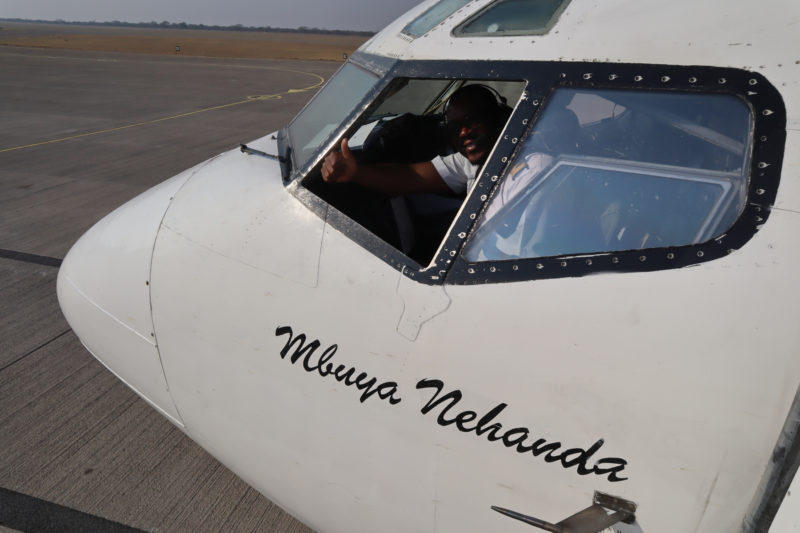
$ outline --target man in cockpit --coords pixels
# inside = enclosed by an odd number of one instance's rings
[[[333,151],[326,156],[321,170],[324,181],[331,183],[356,183],[389,195],[426,192],[464,195],[472,188],[478,171],[488,157],[510,113],[510,108],[498,100],[494,93],[484,85],[467,85],[455,92],[448,101],[445,112],[445,122],[449,139],[456,153],[436,157],[430,161],[407,164],[394,163],[371,165],[359,164],[349,149],[347,138],[342,140],[340,151]]]

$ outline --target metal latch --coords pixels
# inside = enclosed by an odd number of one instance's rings
[[[550,523],[540,519],[496,506],[490,507],[495,511],[543,530],[555,533],[597,533],[620,522],[630,524],[635,521],[636,504],[624,499],[595,491],[592,505],[565,519],[555,524]]]

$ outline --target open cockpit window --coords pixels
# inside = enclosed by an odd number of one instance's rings
[[[378,75],[347,62],[328,82],[322,91],[317,94],[291,123],[288,128],[289,143],[292,148],[292,156],[295,168],[302,169],[317,150],[366,96],[379,80]]]
[[[316,196],[420,265],[427,265],[442,241],[478,172],[489,155],[513,109],[505,102],[517,103],[526,83],[518,81],[493,81],[402,77],[392,80],[355,122],[333,145],[333,149],[303,180],[302,185]],[[343,157],[342,138],[347,138],[347,163],[400,184],[397,191],[355,181],[332,179],[325,168],[329,158]],[[488,103],[479,109],[456,118],[450,103],[452,94],[465,94],[471,91],[480,93]],[[395,177],[395,171],[413,168],[415,173],[434,172],[440,185],[439,190],[403,186],[404,174]],[[480,133],[480,125],[490,122],[496,126]],[[454,165],[453,176],[446,175],[449,165]],[[320,132],[320,138],[327,137],[328,133]]]
[[[454,34],[458,36],[540,35],[549,32],[566,6],[569,0],[498,0],[456,28]]]
[[[508,167],[506,176],[487,204],[479,222],[462,254],[469,263],[683,246],[706,242],[724,233],[737,219],[746,205],[752,146],[753,117],[750,107],[740,98],[732,95],[669,92],[561,88],[554,91]]]

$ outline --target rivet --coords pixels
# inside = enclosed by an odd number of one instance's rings
[[[612,74],[608,76],[608,79],[611,81],[618,79],[619,76],[616,74]]]
[[[504,157],[500,160],[504,163],[506,163],[508,160],[508,158],[506,157]]]
[[[470,215],[470,219],[473,220],[477,219],[476,218],[476,214],[475,213],[471,213]]]
[[[663,83],[669,82],[671,78],[668,76],[662,76],[660,80],[661,80],[662,84]]]
[[[487,195],[483,194],[485,195],[481,195],[481,201],[485,202],[487,199]]]
[[[583,79],[586,80],[588,80],[592,78],[592,74],[590,73],[584,73],[583,75]]]
[[[498,179],[499,179],[497,175],[495,175],[491,177],[491,181],[494,182],[498,181]]]
[[[760,216],[756,216],[755,219],[756,222],[763,222],[764,219]]]
[[[668,252],[666,256],[668,260],[673,260],[675,256],[674,253],[670,252],[669,254]]]
[[[516,144],[518,142],[518,138],[513,138],[512,141],[513,144]]]
[[[645,262],[647,258],[645,255],[641,255],[643,256],[639,256],[639,261],[641,262]]]
[[[561,264],[561,267],[567,267],[568,263],[565,261],[563,261],[559,264]]]
[[[759,162],[757,165],[759,169],[763,169],[768,167],[771,164],[764,162]]]
[[[698,79],[695,77],[690,77],[688,81],[690,82],[688,83],[694,84],[698,82]]]
[[[494,272],[492,273],[496,272],[496,267],[492,266],[491,268],[490,266],[490,272]]]
[[[564,79],[567,77],[567,74],[562,72],[560,75],[561,78]]]
[[[757,195],[763,195],[766,191],[764,189],[760,189],[760,188],[755,191]]]
[[[528,121],[528,119],[523,119],[522,123],[523,125],[527,125]]]
[[[761,212],[762,208],[759,206],[755,206],[754,210],[756,211],[754,212]]]
[[[773,114],[774,113],[773,111],[769,109],[766,109],[761,113],[765,116],[769,116]]]
[[[456,251],[455,250],[451,250],[449,253],[449,254],[451,257],[455,257],[456,253]]]
[[[768,139],[769,138],[765,135],[762,135],[759,140],[762,142],[766,142]]]
[[[748,81],[749,85],[753,86],[757,84],[759,82],[755,79],[751,79]]]
[[[615,264],[619,263],[619,258],[615,257],[612,258],[612,263]]]
[[[727,83],[727,79],[723,77],[718,79],[718,84],[722,85],[726,83]]]
[[[592,265],[592,261],[591,259],[587,259],[586,261],[586,265],[592,266],[590,265]]]
[[[542,270],[544,267],[545,266],[541,263],[537,263],[536,267],[538,270]]]
[[[519,269],[518,265],[513,265],[512,268],[512,270],[517,271]]]
[[[468,271],[469,274],[475,274],[475,270],[473,268],[469,268]]]
[[[540,100],[536,99],[532,101],[532,105],[534,106],[538,106],[539,105],[539,101]]]
[[[466,233],[464,232],[462,232],[458,234],[458,237],[462,239],[464,239],[466,237]]]
[[[699,250],[696,255],[698,256],[696,257],[702,257],[704,256],[704,252],[701,250]]]
[[[634,81],[639,82],[643,80],[644,79],[641,75],[637,75],[635,76],[634,77]]]

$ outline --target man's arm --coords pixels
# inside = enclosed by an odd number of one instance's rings
[[[426,162],[410,164],[400,164],[360,165],[350,151],[347,139],[342,139],[340,152],[332,151],[326,157],[321,168],[323,180],[330,183],[356,183],[389,195],[424,192],[443,193],[453,193],[430,162]]]

